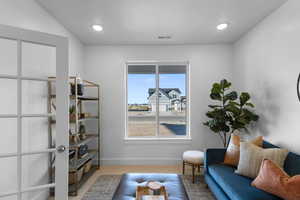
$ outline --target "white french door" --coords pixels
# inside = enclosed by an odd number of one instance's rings
[[[0,200],[43,200],[49,199],[52,195],[57,200],[68,200],[68,147],[69,113],[68,58],[68,42],[67,38],[49,34],[0,25],[0,137]],[[48,76],[56,76],[56,112],[54,115],[49,112],[49,96],[48,91],[49,81]],[[49,137],[50,126],[55,126],[55,137]],[[51,119],[55,117],[56,124],[50,125]]]

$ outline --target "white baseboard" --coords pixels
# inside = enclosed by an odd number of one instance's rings
[[[176,165],[181,164],[182,160],[181,158],[173,158],[169,157],[165,158],[144,158],[138,157],[136,158],[102,158],[101,160],[101,164],[104,165]]]

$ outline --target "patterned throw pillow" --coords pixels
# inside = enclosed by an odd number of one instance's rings
[[[286,200],[299,200],[300,198],[300,175],[295,176],[291,177],[287,174],[278,166],[270,160],[266,159],[262,162],[262,164],[259,173],[257,177],[252,183],[251,185],[257,188],[278,196]]]
[[[226,151],[224,159],[224,164],[234,166],[238,166],[240,155],[240,145],[241,139],[240,141],[240,136],[233,134],[231,134],[231,137],[230,142]],[[262,147],[263,141],[263,137],[261,136],[258,137],[250,141],[253,144],[257,146]]]
[[[235,172],[238,174],[252,178],[256,178],[259,172],[261,164],[264,159],[268,159],[272,161],[280,167],[282,168],[283,166],[289,150],[277,148],[272,148],[264,149],[260,147],[258,147],[250,143],[245,142],[241,142],[240,147],[240,158],[237,170]]]

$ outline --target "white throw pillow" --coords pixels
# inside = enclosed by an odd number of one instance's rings
[[[277,148],[270,148],[264,149],[262,148],[247,142],[241,142],[240,145],[240,158],[237,170],[236,169],[235,173],[252,178],[256,178],[259,172],[261,164],[264,159],[268,159],[272,161],[280,167],[283,168],[284,162],[287,156],[289,150]]]

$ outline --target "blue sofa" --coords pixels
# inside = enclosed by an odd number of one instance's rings
[[[236,168],[221,164],[223,163],[226,149],[207,149],[205,153],[204,168],[205,166],[205,180],[207,184],[217,199],[218,200],[281,200],[281,198],[275,196],[258,189],[251,186],[252,179],[234,173],[235,169]],[[300,155],[295,154],[290,152],[287,157],[285,161],[284,168],[287,173],[292,176],[300,173]],[[263,142],[263,148],[278,148],[278,147],[265,141]]]

